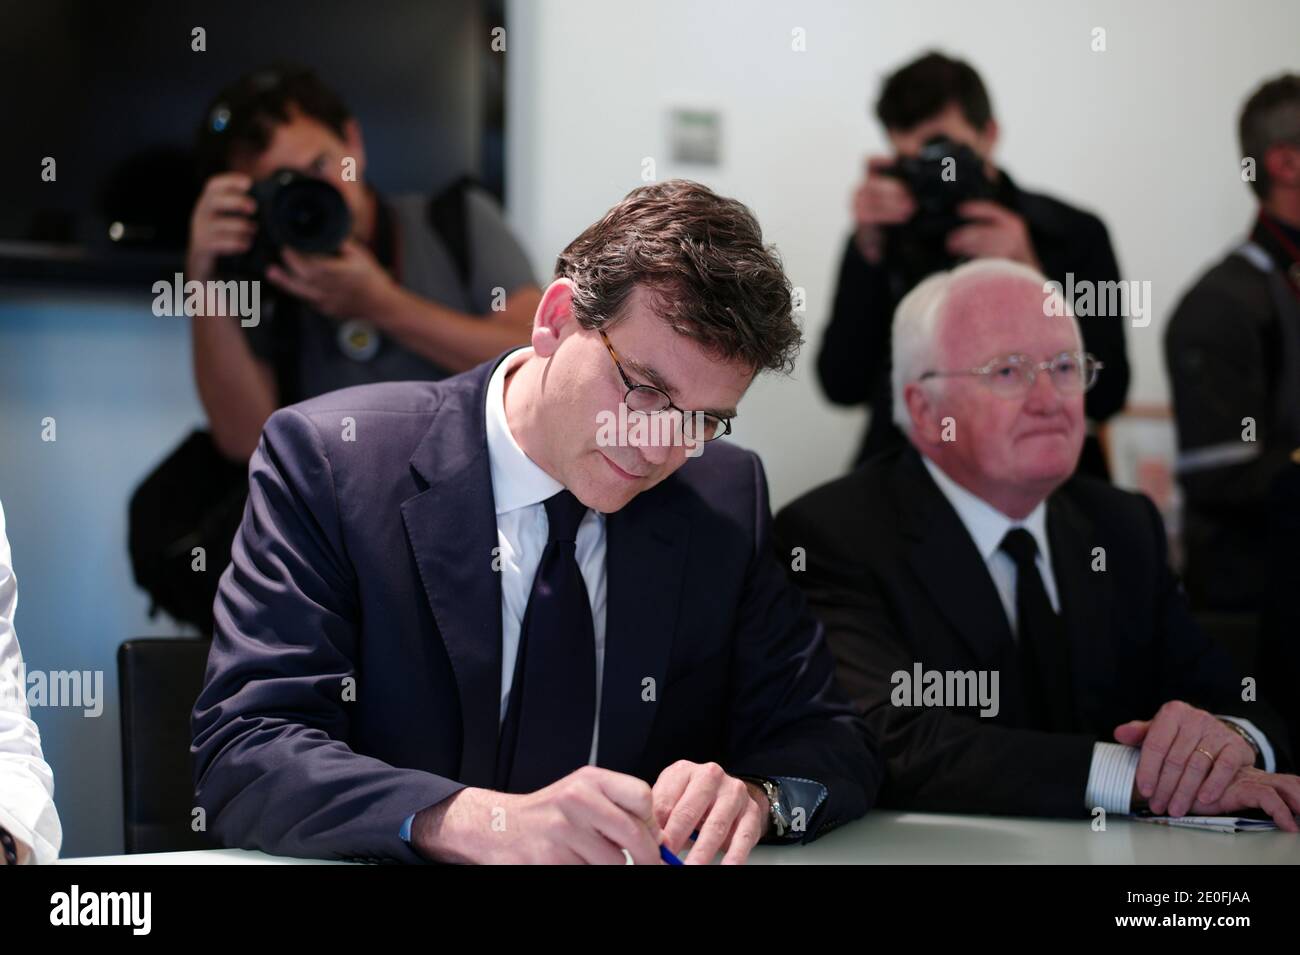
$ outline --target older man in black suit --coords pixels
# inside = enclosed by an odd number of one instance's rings
[[[899,306],[893,334],[894,415],[912,445],[810,493],[777,517],[777,546],[826,625],[841,677],[881,742],[888,768],[882,803],[931,810],[1077,815],[1096,808],[1125,814],[1139,804],[1172,816],[1263,809],[1288,831],[1300,806],[1300,778],[1273,772],[1286,757],[1285,732],[1232,671],[1228,658],[1193,623],[1166,561],[1165,530],[1149,500],[1073,474],[1084,436],[1084,395],[1102,369],[1083,351],[1077,325],[1041,274],[1026,266],[992,259],[926,278]]]

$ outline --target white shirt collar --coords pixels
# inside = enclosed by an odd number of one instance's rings
[[[1046,529],[1046,502],[1040,502],[1023,521],[1014,520],[954,481],[925,455],[921,455],[927,469],[943,494],[957,513],[986,563],[996,554],[1005,535],[1011,528],[1022,527],[1031,533],[1038,547],[1038,554],[1050,569],[1050,553]]]
[[[534,353],[531,347],[523,347],[507,355],[495,369],[489,381],[486,398],[485,421],[492,487],[497,515],[542,502],[562,490],[564,486],[529,458],[514,438],[507,420],[504,401],[505,379],[511,370]]]

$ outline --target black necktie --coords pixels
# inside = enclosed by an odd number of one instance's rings
[[[501,728],[495,782],[497,790],[519,793],[536,791],[588,763],[594,730],[596,683],[594,630],[588,594],[575,554],[577,529],[587,509],[566,489],[544,501],[549,527],[548,539],[539,564],[521,626],[517,656],[506,716]]]
[[[1016,601],[1018,624],[1018,641],[1024,693],[1031,725],[1036,728],[1065,733],[1073,728],[1069,660],[1064,623],[1052,607],[1036,562],[1038,548],[1034,538],[1025,528],[1012,528],[1003,539],[999,547],[1010,556],[1016,565]]]

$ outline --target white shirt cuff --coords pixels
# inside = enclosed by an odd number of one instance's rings
[[[1247,733],[1259,748],[1264,765],[1264,771],[1273,773],[1276,766],[1274,751],[1266,736],[1250,721],[1245,718],[1234,716],[1215,715],[1222,721],[1232,723],[1239,727]]]
[[[1094,748],[1085,796],[1085,808],[1090,811],[1099,806],[1109,814],[1128,815],[1131,809],[1131,798],[1140,755],[1138,748],[1115,743],[1096,742]]]

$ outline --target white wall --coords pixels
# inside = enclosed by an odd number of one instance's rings
[[[640,181],[642,157],[655,157],[657,179],[689,176],[748,203],[782,253],[793,282],[807,290],[806,345],[793,381],[760,379],[742,405],[735,440],[763,454],[776,506],[843,469],[859,438],[864,414],[832,408],[820,395],[813,364],[849,224],[847,203],[864,155],[884,145],[870,110],[882,76],[923,49],[935,47],[970,60],[984,76],[1004,131],[998,159],[1021,183],[1099,212],[1109,227],[1126,278],[1151,281],[1155,316],[1148,328],[1127,330],[1133,378],[1129,401],[1168,401],[1160,344],[1164,321],[1195,274],[1220,255],[1245,228],[1253,212],[1252,194],[1240,180],[1234,122],[1243,99],[1263,78],[1299,68],[1300,5],[1293,0],[1163,0],[1051,3],[1022,0],[892,0],[888,2],[659,0],[652,4],[590,0],[518,0],[509,6],[508,171],[510,212],[542,276],[550,276],[556,254],[571,238]],[[714,107],[723,113],[723,162],[719,167],[677,166],[667,156],[666,113],[681,105]],[[1106,28],[1107,51],[1091,52],[1092,29]],[[806,52],[791,51],[792,29],[806,32]]]

